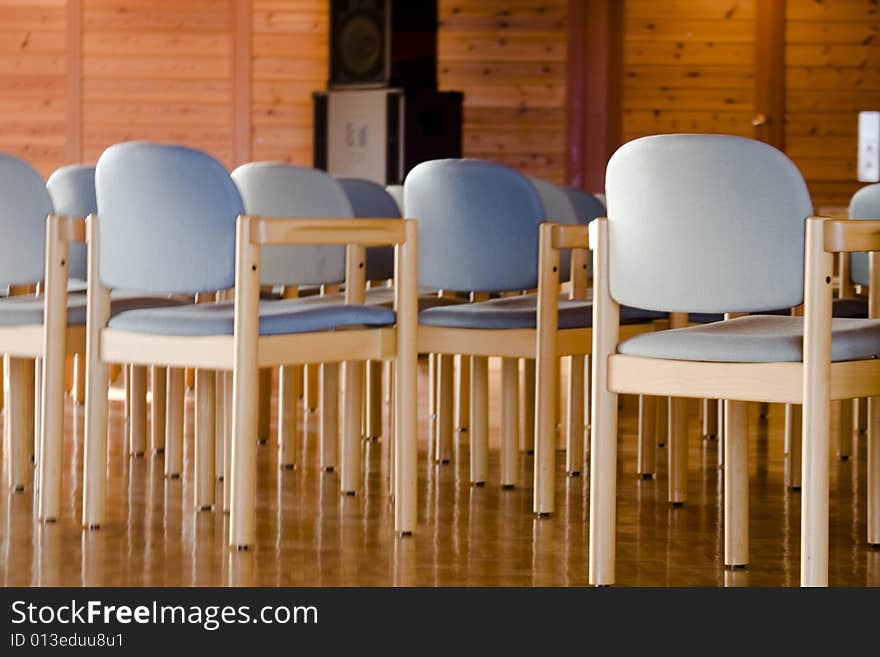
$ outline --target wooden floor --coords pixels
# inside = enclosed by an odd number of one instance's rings
[[[122,403],[111,403],[111,444],[108,523],[98,531],[84,532],[80,528],[83,410],[68,403],[63,514],[56,524],[43,525],[34,521],[32,488],[20,493],[10,492],[4,473],[0,506],[0,583],[7,586],[230,586],[370,586],[374,585],[433,586],[581,586],[587,583],[588,477],[564,477],[562,452],[557,460],[557,513],[549,519],[534,519],[531,513],[532,456],[521,454],[522,486],[503,491],[498,484],[499,385],[497,369],[491,374],[493,444],[489,483],[483,489],[468,486],[467,433],[457,438],[457,458],[451,465],[430,465],[426,459],[427,440],[426,369],[422,368],[420,381],[419,526],[416,536],[399,540],[393,536],[387,486],[387,440],[364,444],[367,479],[361,495],[341,497],[336,474],[320,472],[317,466],[317,417],[308,417],[308,433],[300,448],[301,466],[292,472],[278,469],[273,443],[259,447],[258,547],[244,554],[226,549],[227,518],[220,512],[195,512],[192,500],[192,405],[189,399],[185,476],[179,480],[164,479],[161,455],[130,460],[123,439]],[[782,407],[772,407],[768,421],[757,418],[757,407],[750,409],[751,563],[745,571],[726,571],[722,564],[722,484],[717,465],[717,441],[700,440],[696,411],[690,421],[690,499],[682,509],[666,504],[666,450],[658,449],[659,473],[653,481],[635,477],[635,402],[626,398],[621,419],[617,578],[620,585],[660,586],[797,585],[799,576],[799,496],[783,486]],[[857,453],[847,461],[832,460],[830,581],[833,585],[880,586],[880,554],[865,544],[865,440],[861,438]]]

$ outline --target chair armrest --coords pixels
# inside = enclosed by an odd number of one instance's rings
[[[363,246],[382,246],[402,243],[406,241],[406,232],[405,221],[400,219],[363,219],[343,218],[339,219],[285,218],[276,218],[241,215],[239,221],[246,217],[250,220],[250,239],[253,244],[264,245],[303,244],[322,245],[341,244],[339,245],[356,244]]]
[[[880,219],[862,220],[855,221],[846,219],[841,220],[831,219],[824,219],[824,247],[827,252],[861,252],[880,251]]]
[[[552,236],[551,243],[553,248],[558,249],[589,250],[589,230],[587,225],[554,225],[552,232]]]

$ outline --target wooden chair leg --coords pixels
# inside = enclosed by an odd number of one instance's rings
[[[459,357],[458,381],[457,400],[457,427],[460,432],[465,432],[469,430],[470,424],[470,406],[471,396],[470,392],[471,370],[471,357],[463,355]]]
[[[143,366],[137,366],[131,365],[129,382],[130,380],[131,394],[129,424],[129,451],[130,455],[138,458],[143,456],[146,450],[147,414],[146,396],[147,386],[147,368]]]
[[[217,481],[223,481],[225,476],[225,429],[226,416],[224,390],[225,373],[221,371],[215,371],[215,378],[214,409],[214,425],[215,429],[214,438],[214,449],[215,477]]]
[[[172,479],[179,478],[183,470],[185,379],[184,370],[179,368],[168,368],[167,373],[166,396],[166,407],[167,411],[166,424],[165,453],[165,476]]]
[[[213,370],[197,369],[195,373],[195,437],[194,444],[195,462],[194,489],[196,510],[212,510],[215,502],[215,443],[216,437],[215,414],[216,376]]]
[[[488,433],[489,429],[488,414],[488,357],[471,357],[471,378],[470,387],[471,391],[470,444],[470,484],[477,486],[483,486],[488,478]]]
[[[793,491],[801,490],[802,462],[802,409],[801,405],[786,404],[785,409],[785,486]]]
[[[75,403],[81,405],[85,403],[86,377],[85,354],[77,354],[74,358],[73,398]]]
[[[857,399],[853,401],[855,408],[854,412],[855,416],[856,429],[861,434],[867,433],[868,425],[867,399]]]
[[[808,219],[806,233],[805,302],[803,352],[803,386],[801,528],[801,586],[827,586],[828,580],[830,435],[831,400],[831,305],[832,255],[825,250],[823,224],[820,220]],[[876,254],[871,253],[871,269],[875,269]],[[869,305],[874,306],[873,298]]]
[[[363,387],[363,364],[358,361],[346,361],[343,368],[344,378],[342,451],[340,463],[340,477],[341,493],[348,495],[355,495],[360,488],[363,475],[361,452],[361,418]]]
[[[725,565],[729,567],[745,567],[748,563],[749,527],[749,487],[747,416],[747,403],[740,401],[727,401],[725,418],[724,465],[724,507]]]
[[[31,479],[30,454],[32,450],[34,429],[34,364],[32,359],[6,357],[6,380],[5,389],[6,410],[4,419],[6,447],[4,456],[6,460],[8,483],[15,492],[23,491]]]
[[[383,398],[382,385],[383,363],[379,361],[369,361],[367,365],[366,384],[366,418],[365,422],[366,428],[365,434],[368,440],[378,439],[382,434],[382,410]]]
[[[151,445],[153,452],[157,454],[165,451],[166,417],[167,379],[167,368],[154,366],[151,369],[151,391],[152,395],[151,412]]]
[[[296,366],[282,366],[279,370],[278,401],[278,434],[279,466],[286,469],[292,469],[296,462],[296,451],[298,427],[298,411],[296,377],[302,373]]]
[[[438,454],[437,437],[438,428],[437,425],[437,411],[439,404],[438,397],[439,393],[438,386],[438,354],[428,354],[428,427],[429,449],[429,458],[436,459]]]
[[[319,373],[322,366],[317,364],[304,365],[304,394],[303,396],[305,409],[310,413],[315,412],[319,406]]]
[[[607,390],[607,358],[596,357],[596,339],[594,333],[594,356],[592,360],[592,385],[590,468],[589,564],[589,583],[595,586],[611,586],[615,580],[616,542],[616,513],[618,414],[618,395]],[[616,347],[616,336],[611,336],[608,347]],[[665,398],[658,398],[657,406],[665,406]]]
[[[90,342],[88,347],[86,404],[85,409],[83,494],[83,510],[82,523],[85,528],[95,529],[105,522],[106,496],[107,442],[108,418],[108,391],[109,385],[108,366],[99,360]]]
[[[838,458],[843,461],[848,460],[852,451],[853,443],[853,415],[850,400],[841,400],[837,402],[838,410],[837,452]]]
[[[42,391],[43,359],[38,358],[34,360],[34,429],[29,458],[29,462],[35,465],[39,465],[38,461],[42,452],[40,442],[42,438],[43,389]],[[41,480],[38,476],[36,479],[38,485]]]
[[[724,462],[725,418],[726,408],[726,404],[724,400],[717,400],[716,407],[717,415],[718,419],[717,426],[718,431],[717,436],[717,464],[719,469],[723,468]]]
[[[271,413],[272,380],[273,368],[261,368],[259,376],[259,419],[257,439],[259,444],[265,444],[270,437]]]
[[[717,438],[718,434],[718,405],[716,400],[708,399],[702,399],[702,434],[704,438],[711,439]]]
[[[639,433],[638,456],[638,474],[641,478],[648,479],[653,478],[656,472],[656,424],[657,414],[656,409],[658,398],[650,395],[639,395]],[[665,398],[660,398],[660,402],[665,402]]]
[[[525,447],[525,451],[529,454],[534,454],[535,434],[535,416],[536,384],[536,361],[533,359],[524,359],[524,365],[523,376],[524,382],[523,389],[524,389],[522,406],[523,418],[523,440]]]
[[[125,394],[124,395],[124,419],[128,420],[130,416],[131,400],[131,380],[130,371],[131,369],[129,365],[122,365],[122,377]]]
[[[874,547],[880,546],[880,396],[867,399],[867,410],[869,418],[867,441],[867,533],[868,544]]]
[[[224,414],[225,412],[224,425],[224,446],[223,469],[223,511],[227,513],[230,511],[231,497],[231,472],[232,450],[232,416],[233,412],[232,403],[233,381],[233,373],[227,371],[222,374],[223,382]]]
[[[669,403],[668,480],[668,500],[675,506],[680,506],[687,500],[688,459],[687,404],[687,400],[682,398],[670,398]]]
[[[519,460],[519,364],[517,359],[503,358],[502,363],[501,381],[502,387],[501,395],[502,415],[501,470],[501,486],[507,489],[514,488],[518,482]]]
[[[568,403],[566,441],[566,470],[570,476],[577,476],[583,471],[584,463],[584,368],[585,364],[583,356],[570,356],[569,383],[567,399]]]
[[[320,366],[321,398],[320,436],[321,468],[326,472],[332,472],[338,465],[339,424],[339,408],[338,363],[325,363]]]
[[[445,464],[451,461],[453,453],[454,423],[454,355],[438,354],[435,358],[435,365],[437,373],[436,385],[437,395],[435,428],[436,426],[435,453],[435,459],[437,463]]]
[[[664,448],[669,439],[669,404],[670,398],[666,397],[659,397],[655,403],[656,409],[655,431],[657,438],[657,447]]]
[[[40,444],[35,452],[38,471],[39,492],[38,505],[38,517],[45,522],[54,522],[59,516],[61,508],[64,419],[64,384],[65,368],[63,327],[56,327],[47,325],[47,335],[51,335],[52,340],[47,340],[45,356],[42,360],[43,370],[36,373],[41,385],[37,414],[40,419],[39,429],[34,429]],[[61,318],[65,317],[63,304],[60,308]],[[62,337],[60,341],[56,340],[59,333]],[[57,308],[52,312],[58,312]]]

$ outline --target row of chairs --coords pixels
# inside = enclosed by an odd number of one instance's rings
[[[827,268],[826,250],[872,250],[877,239],[875,223],[809,221],[805,358],[798,347],[804,324],[799,318],[761,315],[661,331],[666,325],[685,326],[687,313],[762,313],[801,306],[804,288],[804,222],[813,212],[803,180],[788,159],[766,145],[731,137],[680,135],[640,139],[622,148],[608,165],[609,218],[591,223],[591,239],[568,195],[498,164],[466,160],[426,162],[410,172],[403,189],[405,215],[417,220],[351,219],[354,193],[321,172],[268,163],[244,165],[230,175],[210,157],[186,148],[137,143],[112,146],[99,160],[96,179],[98,213],[89,219],[88,322],[81,330],[88,359],[83,524],[94,527],[104,521],[108,363],[196,369],[196,506],[214,503],[214,456],[222,453],[233,546],[254,544],[258,369],[280,365],[279,418],[295,388],[285,384],[285,369],[304,363],[345,363],[341,471],[342,491],[358,490],[364,361],[394,360],[393,469],[396,531],[406,534],[416,529],[416,354],[437,354],[435,458],[450,457],[452,356],[471,357],[471,482],[486,482],[488,443],[488,357],[502,357],[502,486],[516,484],[518,359],[536,359],[534,512],[552,513],[559,357],[572,356],[567,470],[578,473],[582,457],[584,356],[592,352],[590,578],[596,585],[614,582],[614,502],[616,494],[616,393],[670,396],[670,464],[682,465],[683,397],[725,399],[725,563],[735,566],[747,563],[747,493],[744,400],[805,404],[803,584],[823,584],[827,575],[827,406],[831,398],[870,397],[879,382],[869,358],[880,351],[877,323],[857,319],[835,320],[833,335],[842,352],[830,352],[830,270],[823,288],[809,277]],[[7,353],[43,357],[43,444],[40,450],[41,495],[60,459],[64,353],[74,350],[65,338],[68,244],[85,239],[84,221],[51,215],[46,236],[44,349]],[[365,302],[366,248],[396,243],[393,306]],[[336,282],[345,279],[345,298],[260,299],[260,286]],[[233,373],[226,443],[216,443],[216,371]],[[500,294],[466,304],[432,303],[419,308],[419,288]],[[214,294],[234,289],[235,301],[184,306],[168,294]],[[144,294],[117,293],[117,312],[109,289],[145,291],[162,302],[146,302]],[[877,528],[873,487],[869,495],[869,537]],[[589,300],[589,248],[595,252],[593,299]],[[559,299],[560,280],[571,276],[569,299]],[[830,372],[846,382],[833,389],[821,385]],[[670,489],[682,468],[670,468]]]
[[[97,186],[102,216],[111,216],[110,247],[98,247],[107,240],[105,227],[98,238],[97,217],[91,220],[89,240],[92,255],[88,297],[67,297],[69,275],[70,245],[85,239],[85,224],[80,218],[53,216],[48,225],[45,298],[28,301],[28,307],[41,314],[44,301],[47,308],[43,349],[11,353],[10,380],[17,382],[21,357],[45,357],[43,438],[39,450],[39,516],[47,521],[56,518],[60,502],[60,470],[63,417],[60,365],[66,352],[100,354],[102,359],[168,368],[168,400],[181,398],[180,368],[172,367],[176,358],[193,359],[195,347],[186,347],[185,355],[167,355],[178,342],[163,338],[145,339],[144,334],[181,334],[187,338],[232,334],[234,305],[192,306],[168,294],[192,296],[231,287],[231,272],[224,281],[214,273],[220,265],[214,262],[233,241],[230,235],[211,235],[209,216],[238,216],[246,208],[264,215],[351,216],[353,204],[364,206],[369,186],[362,181],[334,181],[320,172],[264,163],[244,166],[232,173],[238,192],[222,177],[225,188],[211,178],[218,165],[198,152],[146,144],[128,144],[109,150],[101,160],[94,183],[89,178],[89,167],[68,169],[52,177],[69,180],[67,196],[91,197],[90,189]],[[261,307],[260,331],[292,331],[307,329],[392,324],[395,316],[380,304],[340,304],[338,298],[324,297],[279,305],[277,318]],[[90,527],[98,527],[105,519],[103,477],[93,475],[106,470],[106,363],[92,359],[88,368],[86,469],[82,523]],[[231,457],[232,447],[211,444],[217,418],[211,414],[210,399],[217,396],[212,371],[230,366],[223,358],[216,368],[207,368],[204,362],[217,358],[199,354],[196,391],[197,423],[196,507],[213,507],[214,458],[221,453]],[[328,283],[342,279],[342,253],[312,246],[310,253],[274,250],[270,245],[262,255],[266,258],[258,284]],[[353,492],[358,488],[357,402],[349,403],[343,420],[342,491]],[[178,404],[167,424],[178,429],[167,433],[166,473],[178,474],[182,458],[182,412]],[[349,275],[357,280],[346,285],[346,300],[363,295],[364,261],[354,270],[349,253]],[[574,221],[568,202],[560,192],[545,182],[535,184]],[[356,401],[361,378],[357,362],[346,366],[346,389]],[[120,294],[109,302],[102,285],[109,281],[114,290],[135,289],[151,292],[152,296]],[[13,457],[15,486],[23,485],[26,470],[24,458]],[[200,235],[207,241],[199,259],[187,251]],[[384,359],[388,348],[388,331],[380,343],[367,345]],[[134,334],[131,359],[122,358],[114,350],[126,350],[125,339]],[[128,169],[114,180],[116,150]],[[159,363],[143,363],[152,348],[163,353]],[[59,203],[55,205],[79,216],[91,211]],[[289,395],[282,369],[282,417]],[[9,453],[25,455],[27,447],[14,440]],[[89,298],[89,330],[83,330],[85,298]],[[28,324],[35,341],[41,330],[39,321]],[[406,533],[415,520],[399,520],[400,532]],[[20,326],[33,319],[18,313],[15,320]],[[348,331],[344,340],[364,339],[354,331]],[[534,226],[545,211],[543,207],[529,220]],[[242,206],[225,207],[220,203],[231,198]],[[63,307],[80,312],[64,320]],[[34,221],[31,233],[41,240],[38,224]],[[17,163],[22,172],[36,179],[23,163]],[[184,174],[197,176],[182,188]],[[223,458],[226,469],[234,466],[234,459]],[[23,216],[42,216],[47,207]],[[30,281],[38,278],[35,272],[22,275]],[[282,452],[293,452],[282,438]],[[16,437],[23,432],[10,429],[8,436]],[[328,229],[332,223],[323,220],[319,228]],[[394,221],[396,231],[406,223]],[[481,432],[484,446],[489,432]],[[253,538],[235,543],[249,545]],[[358,231],[369,225],[360,221]],[[241,535],[251,537],[247,527]],[[87,350],[88,336],[94,341]],[[376,208],[364,208],[368,215]]]

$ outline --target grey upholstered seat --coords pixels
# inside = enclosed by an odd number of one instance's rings
[[[292,299],[276,301],[261,301],[259,309],[260,318],[259,335],[290,334],[332,330],[343,327],[392,325],[395,321],[395,311],[380,306],[348,305],[337,303],[313,302],[309,300]],[[217,304],[198,304],[175,308],[159,308],[134,310],[117,315],[109,321],[110,328],[143,333],[188,336],[233,335],[234,306],[231,301]]]
[[[709,323],[724,321],[724,313],[688,313],[688,322],[693,323],[707,324]],[[776,309],[778,310],[764,311],[758,314],[767,315],[787,316],[791,314],[791,309]]]
[[[643,334],[622,342],[618,348],[619,353],[641,357],[696,361],[747,363],[752,362],[800,362],[803,357],[802,349],[804,326],[803,317],[755,315],[705,325]],[[833,319],[832,324],[832,362],[880,357],[880,320],[850,319]]]
[[[420,324],[453,328],[484,329],[534,329],[537,325],[537,295],[531,294],[504,298],[469,304],[434,307],[420,312],[419,319]],[[587,328],[592,327],[592,302],[585,300],[573,300],[560,297],[558,329]],[[632,323],[665,318],[665,313],[637,309],[624,306],[621,310],[621,323]]]
[[[419,290],[418,305],[420,310],[441,306],[457,305],[466,303],[465,299],[456,297],[438,296],[430,290]],[[380,306],[392,308],[394,300],[394,287],[383,286],[366,289],[365,294],[364,305],[371,306]],[[319,303],[344,303],[344,293],[340,292],[319,297],[310,297],[308,302]]]
[[[44,309],[44,297],[16,297],[0,300],[0,326],[21,326],[42,324]],[[167,297],[134,295],[130,294],[113,294],[111,298],[111,316],[134,309],[168,307],[181,305],[187,302]],[[67,326],[82,326],[86,325],[87,309],[87,296],[80,294],[67,296]]]

